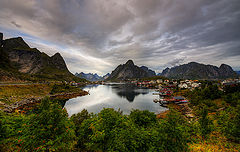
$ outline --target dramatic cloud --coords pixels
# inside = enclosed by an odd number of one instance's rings
[[[193,61],[209,64],[219,65],[225,63],[233,66],[236,70],[240,70],[240,5],[239,0],[143,0],[48,0],[9,0],[0,0],[0,31],[3,32],[6,38],[14,36],[22,36],[32,47],[36,47],[50,55],[58,51],[63,55],[71,72],[96,72],[102,75],[113,70],[117,65],[125,62],[129,59],[133,59],[136,64],[141,65],[145,65],[160,73],[163,68],[173,66]]]

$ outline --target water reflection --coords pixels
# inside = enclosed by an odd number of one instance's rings
[[[140,89],[136,86],[131,84],[122,84],[118,85],[112,85],[112,89],[118,96],[126,98],[129,102],[133,102],[135,98],[135,96],[138,96],[140,94],[144,95],[149,93],[149,90],[147,89]]]
[[[167,109],[162,107],[157,103],[153,102],[154,97],[152,94],[153,90],[149,89],[145,89],[139,88],[133,85],[121,84],[110,84],[108,85],[90,85],[83,88],[84,90],[89,91],[90,95],[75,98],[71,99],[66,102],[65,107],[67,110],[70,116],[75,113],[77,113],[81,111],[81,110],[85,108],[86,109],[90,112],[96,113],[100,112],[103,108],[113,108],[118,111],[119,107],[123,112],[125,114],[129,114],[133,108],[134,109],[147,110],[157,113],[158,113]]]

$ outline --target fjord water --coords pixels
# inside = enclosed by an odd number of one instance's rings
[[[166,108],[160,106],[159,103],[154,103],[153,100],[154,99],[158,97],[151,94],[155,91],[152,89],[146,89],[140,88],[134,85],[126,84],[120,84],[114,83],[116,84],[98,85],[89,85],[83,88],[85,91],[89,91],[90,95],[88,95],[71,99],[67,101],[64,107],[65,107],[69,115],[70,116],[77,113],[82,111],[83,109],[87,109],[89,113],[90,112],[96,113],[100,112],[103,108],[113,108],[116,110],[120,109],[123,113],[124,114],[128,114],[130,113],[132,109],[147,110],[156,113],[156,114],[166,110]]]

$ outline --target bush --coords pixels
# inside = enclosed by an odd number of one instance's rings
[[[227,138],[239,143],[240,141],[240,132],[239,128],[240,124],[240,107],[238,104],[237,108],[231,107],[225,110],[226,111],[221,111],[218,117],[218,124],[221,131]]]
[[[228,94],[224,96],[224,100],[229,104],[232,106],[237,107],[235,106],[240,105],[240,92],[236,92],[234,93]]]
[[[156,115],[154,113],[150,112],[147,110],[142,111],[138,110],[134,110],[130,113],[129,117],[134,123],[141,127],[146,127],[144,128],[150,127],[154,127],[152,126],[156,125],[157,119],[156,120]]]
[[[73,147],[75,143],[75,133],[73,129],[71,128],[75,125],[68,119],[66,111],[59,106],[61,105],[55,104],[50,102],[49,99],[44,99],[41,103],[39,110],[36,114],[31,115],[29,121],[25,124],[23,130],[21,138],[20,136],[22,150],[23,149],[27,151],[38,151],[36,150],[45,151],[62,151],[71,150]]]
[[[181,114],[173,110],[171,110],[169,114],[167,116],[166,120],[164,120],[163,124],[162,122],[159,128],[160,130],[160,134],[163,138],[162,141],[160,141],[164,146],[164,151],[178,152],[183,151],[187,151],[188,147],[187,143],[188,141],[189,136],[188,129],[188,125],[189,125],[185,119],[186,118],[183,118]]]
[[[179,113],[173,111],[169,114],[167,119],[163,120],[159,123],[156,119],[156,115],[152,113],[147,111],[133,110],[129,116],[122,115],[120,112],[115,111],[112,109],[103,109],[99,114],[91,116],[91,118],[84,120],[81,124],[78,131],[79,137],[78,139],[80,144],[78,147],[85,148],[85,150],[94,151],[131,151],[135,152],[158,151],[186,151],[188,147],[187,145],[188,139],[188,131],[186,122]]]
[[[201,111],[200,114],[199,122],[200,126],[200,132],[203,139],[204,137],[204,140],[207,136],[207,135],[211,133],[213,128],[213,124],[211,120],[212,119],[209,119],[208,115],[208,111],[206,107],[204,106]]]

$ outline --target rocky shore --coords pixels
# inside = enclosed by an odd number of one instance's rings
[[[31,97],[33,98],[28,98],[14,103],[9,105],[8,104],[0,103],[0,104],[5,107],[1,110],[5,112],[11,113],[19,109],[23,109],[25,107],[30,107],[35,105],[36,104],[41,102],[41,100],[45,97]],[[55,99],[69,99],[74,98],[80,96],[84,96],[90,94],[86,91],[82,91],[80,92],[64,93],[52,95],[47,95],[46,97],[52,98]]]

